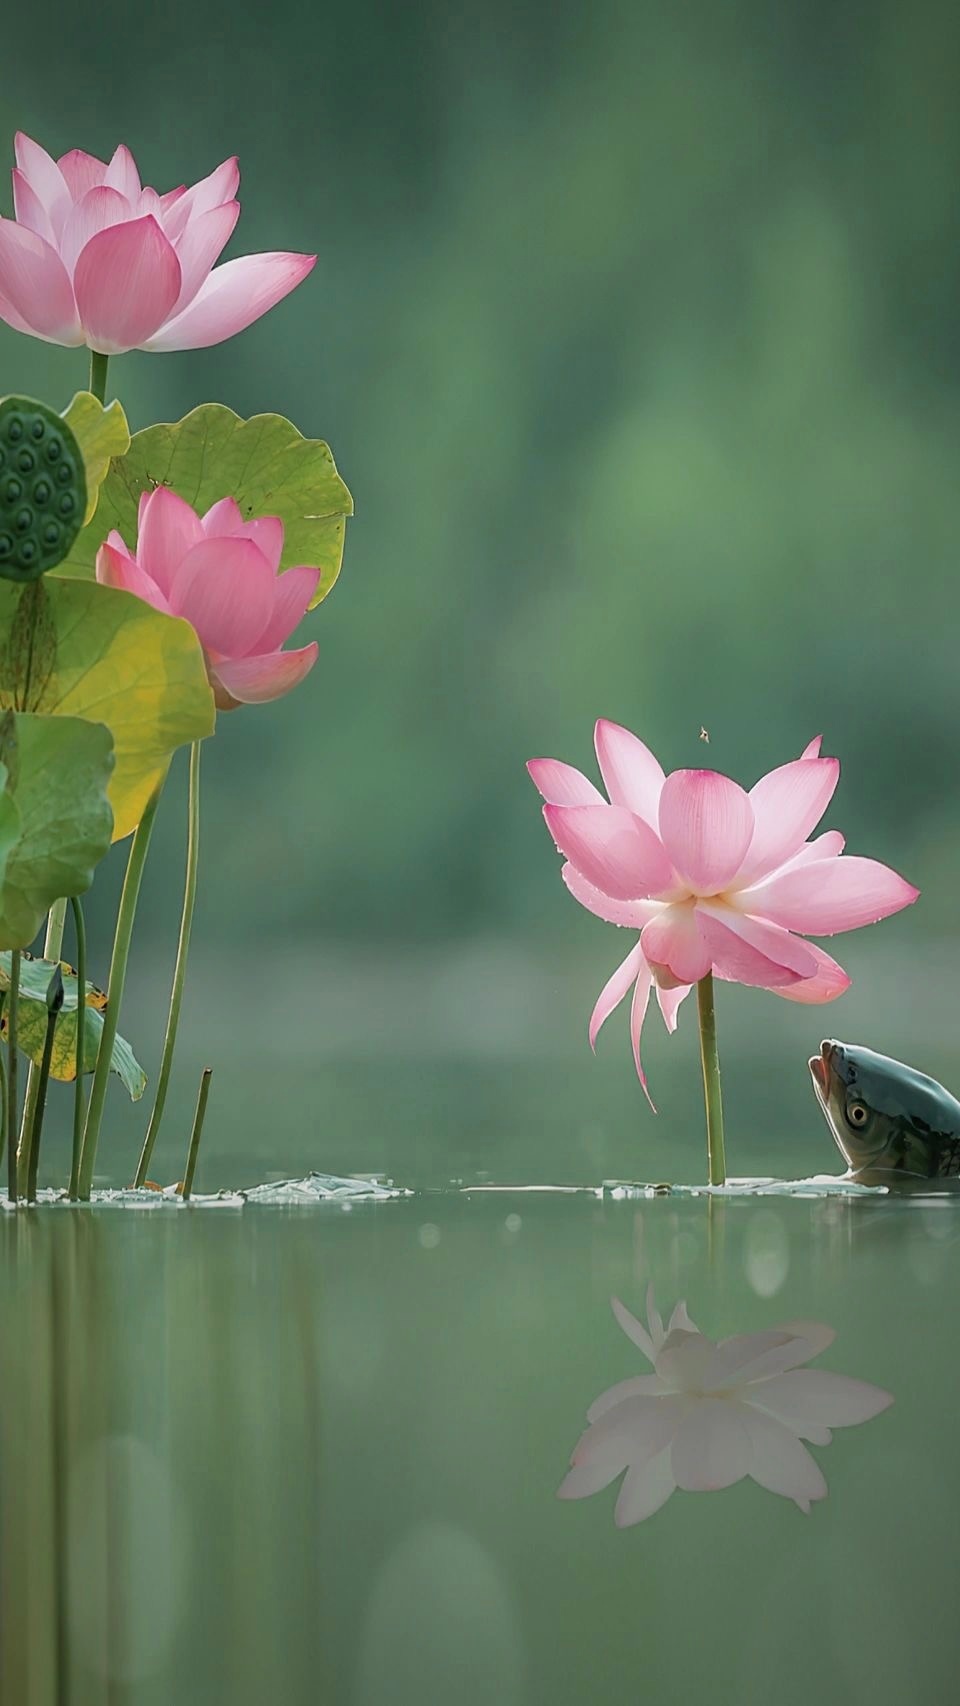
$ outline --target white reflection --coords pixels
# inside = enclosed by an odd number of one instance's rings
[[[780,1216],[772,1210],[762,1209],[753,1214],[747,1229],[744,1247],[744,1265],[747,1279],[754,1292],[763,1299],[773,1297],[780,1291],[786,1280],[789,1269],[789,1244],[786,1229]]]
[[[410,1701],[436,1701],[458,1706],[519,1706],[524,1699],[523,1652],[511,1589],[491,1554],[466,1531],[443,1522],[426,1522],[410,1530],[387,1557],[374,1581],[364,1621],[355,1697],[356,1706],[410,1706]]]
[[[655,1371],[619,1382],[600,1396],[588,1410],[588,1426],[576,1446],[558,1497],[575,1499],[599,1492],[624,1474],[614,1513],[618,1527],[630,1526],[656,1513],[679,1487],[694,1492],[716,1491],[749,1477],[768,1490],[793,1500],[805,1512],[828,1492],[821,1470],[802,1442],[829,1445],[832,1429],[869,1420],[894,1402],[891,1395],[875,1385],[829,1372],[802,1368],[834,1341],[834,1330],[819,1322],[794,1322],[763,1332],[712,1340],[700,1333],[680,1301],[665,1327],[649,1287],[646,1326],[614,1298],[611,1303],[619,1325]]]
[[[71,1466],[67,1502],[68,1607],[71,1643],[83,1664],[103,1678],[128,1683],[149,1677],[162,1666],[181,1620],[188,1583],[189,1552],[187,1511],[166,1467],[146,1445],[130,1435],[119,1435],[101,1439]]]

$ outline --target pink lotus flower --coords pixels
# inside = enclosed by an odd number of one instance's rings
[[[203,647],[215,700],[220,709],[234,709],[238,704],[266,702],[283,696],[302,680],[317,660],[317,643],[287,653],[280,648],[305,613],[318,585],[319,569],[301,565],[278,573],[283,544],[283,524],[278,517],[263,517],[244,522],[238,505],[230,496],[219,501],[200,519],[188,503],[162,485],[140,499],[137,551],[135,556],[114,529],[97,555],[96,574],[100,583],[129,591],[164,613],[185,618],[192,624]]]
[[[138,348],[158,351],[200,348],[221,342],[248,327],[297,286],[315,265],[316,256],[277,252],[245,256],[212,270],[234,229],[241,208],[235,198],[240,171],[232,158],[201,182],[162,194],[142,186],[131,152],[122,144],[107,163],[76,148],[55,161],[44,149],[20,132],[15,139],[16,168],[12,171],[15,220],[0,218],[0,317],[16,330],[65,346],[85,345],[107,356]]]
[[[602,990],[589,1023],[591,1047],[605,1019],[633,988],[630,1029],[637,1072],[646,1091],[639,1041],[652,985],[669,1032],[676,1028],[678,1007],[694,984],[711,971],[722,980],[761,987],[794,1001],[823,1004],[844,993],[851,979],[825,951],[799,938],[797,933],[828,936],[877,921],[912,903],[920,892],[883,864],[863,857],[841,857],[845,838],[834,830],[807,841],[829,804],[840,776],[838,760],[820,757],[820,738],[810,743],[800,758],[765,775],[748,794],[728,777],[708,770],[678,770],[667,777],[649,749],[627,729],[601,719],[595,727],[596,752],[609,801],[577,770],[554,759],[531,759],[527,769],[545,801],[544,820],[567,862],[560,874],[576,900],[601,919],[640,931],[639,940]]]

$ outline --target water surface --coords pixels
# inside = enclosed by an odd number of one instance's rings
[[[351,1706],[615,1706],[651,1701],[935,1703],[952,1696],[955,1663],[956,1524],[960,1463],[949,1438],[960,1385],[959,1205],[882,1199],[615,1201],[590,1194],[449,1192],[352,1207],[48,1211],[0,1216],[4,1293],[0,1414],[1,1698],[27,1706],[284,1701]],[[838,1329],[821,1365],[890,1388],[894,1408],[814,1451],[831,1489],[809,1517],[748,1481],[710,1496],[679,1493],[648,1522],[623,1532],[613,1527],[614,1488],[575,1504],[554,1497],[594,1396],[644,1365],[612,1320],[611,1293],[639,1311],[650,1278],[665,1308],[684,1295],[699,1327],[716,1337],[814,1316]]]

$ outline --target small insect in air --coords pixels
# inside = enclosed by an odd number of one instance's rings
[[[710,738],[708,730],[702,725],[699,732],[699,739],[703,742],[709,744]]]

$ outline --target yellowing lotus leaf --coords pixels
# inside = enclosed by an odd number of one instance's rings
[[[38,1066],[42,1060],[47,1028],[47,989],[55,969],[55,962],[23,955],[20,972],[17,1036],[19,1048]],[[77,973],[67,962],[61,962],[64,996],[63,1005],[56,1020],[50,1066],[51,1078],[70,1083],[76,1078],[77,1010]],[[103,1011],[107,1004],[106,994],[88,982],[86,986],[86,1010],[84,1028],[84,1074],[92,1073],[96,1065],[103,1029]],[[132,1100],[139,1100],[146,1086],[146,1077],[129,1044],[119,1035],[115,1040],[112,1057],[112,1070],[120,1077]],[[0,953],[0,990],[8,989],[10,976],[10,953]],[[8,1033],[5,1013],[2,1024],[3,1037]]]
[[[78,392],[63,413],[63,418],[71,429],[81,451],[86,469],[87,501],[84,524],[88,524],[96,511],[101,487],[106,476],[112,459],[124,456],[130,447],[131,439],[126,417],[119,401],[113,400],[106,408],[91,392]]]
[[[0,581],[0,707],[78,718],[106,725],[113,738],[116,763],[108,794],[114,815],[114,840],[122,839],[135,829],[151,796],[165,774],[174,749],[213,732],[215,712],[201,647],[189,623],[157,612],[134,595],[97,584],[47,575],[25,589]],[[52,898],[72,892],[61,888]]]

